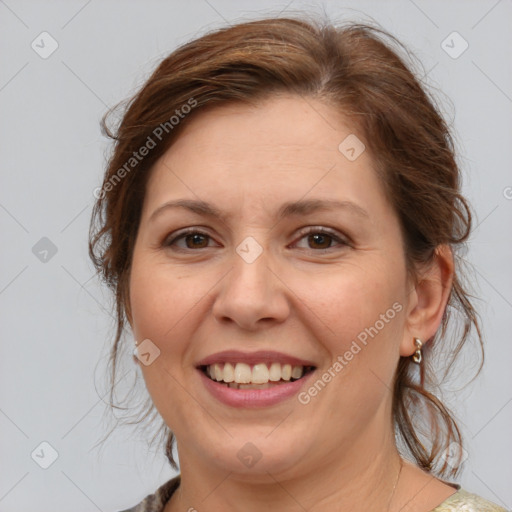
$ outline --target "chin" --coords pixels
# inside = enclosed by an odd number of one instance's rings
[[[283,431],[282,436],[271,439],[267,432],[263,435],[236,436],[223,444],[215,444],[218,448],[212,451],[210,444],[201,451],[203,457],[208,457],[211,461],[204,461],[210,466],[216,466],[222,471],[232,473],[231,478],[247,479],[253,482],[269,483],[269,474],[276,479],[285,479],[291,477],[292,473],[296,473],[300,464],[304,464],[306,454],[308,450],[301,438],[294,439]]]

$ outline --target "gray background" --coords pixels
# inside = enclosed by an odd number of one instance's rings
[[[448,118],[453,120],[465,178],[464,189],[478,215],[467,258],[473,265],[487,345],[487,361],[483,373],[472,385],[451,395],[468,443],[469,457],[460,481],[464,487],[511,508],[512,402],[511,341],[512,295],[511,250],[512,216],[511,134],[512,116],[511,1],[402,1],[288,2],[218,0],[181,2],[145,1],[32,1],[0,0],[0,120],[1,160],[0,221],[2,237],[0,260],[1,369],[0,374],[0,511],[115,511],[133,505],[173,474],[158,446],[149,451],[144,437],[126,427],[118,429],[100,449],[94,446],[110,426],[106,410],[105,359],[112,332],[109,292],[99,285],[87,256],[87,236],[94,189],[100,184],[108,144],[99,131],[99,120],[108,107],[132,94],[162,57],[182,43],[209,30],[231,23],[265,15],[299,11],[324,12],[338,20],[373,18],[402,41],[421,59],[429,83],[447,93],[440,98]],[[447,54],[440,44],[455,30],[470,44],[467,50],[456,59]],[[45,30],[58,42],[58,49],[44,60],[30,45]],[[58,452],[58,459],[44,470],[30,456],[35,449],[40,463],[50,462],[50,449],[38,446],[45,440]],[[127,355],[127,383],[132,381],[137,370]],[[58,252],[42,253],[48,237]],[[456,40],[453,52],[461,48],[462,40]]]

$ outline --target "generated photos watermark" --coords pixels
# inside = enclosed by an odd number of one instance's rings
[[[166,121],[157,126],[147,138],[145,142],[139,147],[137,151],[133,151],[132,155],[107,181],[102,187],[98,187],[94,189],[93,194],[96,199],[101,199],[105,197],[106,193],[114,189],[116,185],[130,173],[164,138],[168,134],[177,126],[186,115],[190,113],[193,108],[197,106],[197,101],[192,96],[188,101],[179,108],[175,110],[175,115],[173,115]]]
[[[397,314],[403,310],[403,305],[396,301],[386,312],[380,315],[373,325],[362,330],[352,342],[350,346],[342,355],[338,355],[335,361],[309,388],[298,395],[298,401],[304,405],[310,403],[311,399],[319,394],[326,386],[330,382],[336,377],[363,348],[367,346],[369,338],[373,339]]]

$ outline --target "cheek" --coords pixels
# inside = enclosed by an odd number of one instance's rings
[[[375,264],[345,267],[322,277],[317,276],[301,286],[296,283],[297,294],[310,311],[309,316],[313,322],[309,327],[312,333],[329,355],[332,362],[341,360],[343,368],[338,374],[344,376],[336,381],[357,390],[352,396],[356,397],[367,392],[362,389],[371,382],[391,383],[399,356],[399,346],[403,324],[403,284],[393,265]]]
[[[338,272],[331,272],[323,277],[310,280],[302,285],[298,284],[295,289],[300,291],[296,294],[309,307],[325,330],[330,333],[330,337],[336,339],[341,343],[356,337],[360,333],[377,323],[378,331],[383,330],[383,320],[387,326],[394,322],[398,307],[393,308],[393,304],[400,301],[403,294],[395,281],[387,276],[390,272],[372,271],[370,267],[353,271],[342,270]],[[385,319],[380,320],[383,314]]]
[[[191,341],[195,333],[208,316],[211,305],[209,294],[215,281],[195,276],[194,272],[184,266],[170,269],[169,265],[144,256],[134,257],[130,283],[130,294],[134,339],[139,343],[146,339],[154,343],[160,352],[155,362],[148,366],[140,365],[149,391],[155,401],[155,405],[159,408],[159,397],[163,396],[167,397],[172,396],[179,398],[183,395],[183,391],[178,384],[188,377],[194,361],[194,347]]]
[[[130,280],[130,299],[132,315],[133,333],[138,344],[147,339],[154,343],[160,352],[151,364],[138,363],[148,391],[156,408],[168,425],[172,426],[172,419],[180,416],[181,412],[187,405],[187,396],[180,383],[184,381],[182,364],[186,358],[190,329],[193,329],[191,312],[197,301],[197,294],[193,292],[194,287],[179,288],[181,281],[176,272],[172,275],[159,264],[151,263],[149,259],[134,258]]]
[[[155,280],[153,276],[137,272],[135,268],[130,283],[130,300],[132,316],[134,336],[138,342],[146,338],[154,339],[160,337],[159,334],[164,328],[164,322],[163,311],[171,309],[172,301],[168,294],[163,295],[163,287]]]
[[[154,339],[156,343],[161,342],[165,337],[170,335],[179,323],[180,319],[184,318],[193,306],[194,300],[197,294],[191,287],[182,287],[179,274],[175,272],[171,273],[160,263],[152,262],[150,258],[146,258],[134,256],[130,281],[130,301],[133,320],[133,330],[137,341],[146,338]]]

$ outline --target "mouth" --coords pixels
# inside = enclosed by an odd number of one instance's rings
[[[247,390],[251,389],[258,390],[266,389],[297,381],[302,379],[315,370],[316,366],[310,366],[294,365],[287,363],[284,364],[279,362],[249,364],[241,362],[226,362],[199,366],[198,369],[209,379],[227,388],[243,390]]]

